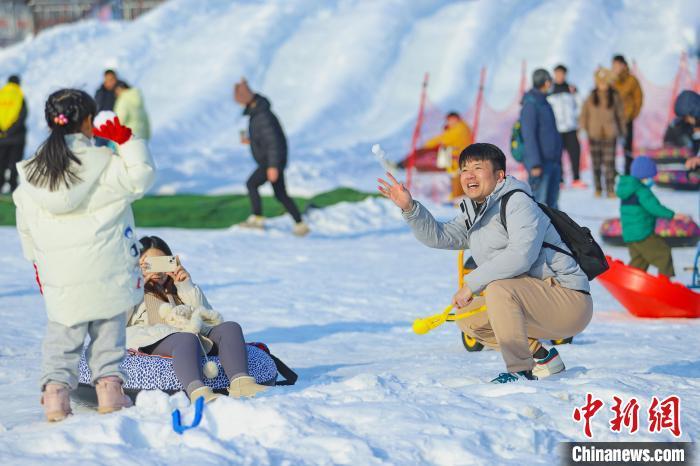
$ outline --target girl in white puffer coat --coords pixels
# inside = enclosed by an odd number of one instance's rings
[[[17,165],[22,185],[12,194],[16,205],[17,225],[25,257],[34,263],[43,293],[48,317],[47,331],[43,344],[42,402],[48,421],[60,421],[70,414],[69,390],[78,387],[78,365],[86,334],[90,336],[86,354],[96,388],[100,413],[110,412],[132,404],[122,391],[124,377],[119,368],[125,353],[126,311],[143,300],[143,279],[139,265],[139,250],[135,234],[131,202],[143,196],[154,180],[155,168],[145,142],[131,137],[131,131],[115,119],[94,130],[92,124],[96,109],[94,100],[82,90],[62,89],[50,95],[45,105],[45,117],[51,132],[34,157]],[[114,141],[118,147],[116,155],[110,148],[93,146],[92,134]]]

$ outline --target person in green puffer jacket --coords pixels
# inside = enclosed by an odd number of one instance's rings
[[[133,88],[123,81],[118,81],[114,90],[116,97],[114,108],[114,112],[119,118],[122,124],[132,129],[134,136],[146,140],[150,140],[150,125],[148,115],[146,110],[142,93],[139,89]]]
[[[651,264],[658,268],[659,273],[671,277],[675,276],[670,246],[659,236],[654,232],[657,218],[688,220],[687,216],[683,214],[676,214],[671,210],[661,204],[650,188],[657,173],[655,162],[651,158],[644,156],[639,156],[634,159],[631,168],[631,175],[624,175],[619,178],[616,194],[621,199],[621,219],[623,240],[627,244],[631,259],[629,266],[646,271]]]

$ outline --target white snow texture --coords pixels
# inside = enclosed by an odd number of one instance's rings
[[[358,204],[341,204],[308,214],[312,235],[293,239],[288,216],[272,220],[267,231],[149,229],[139,234],[157,234],[170,243],[218,312],[242,325],[247,341],[263,341],[300,374],[296,387],[277,387],[252,400],[221,399],[205,409],[203,424],[181,436],[171,430],[171,409],[182,408],[189,423],[193,415],[185,396],[143,391],[134,407],[108,416],[81,409],[63,423],[46,424],[39,401],[40,352],[46,317],[30,264],[23,260],[16,230],[0,227],[4,253],[0,258],[0,463],[9,465],[84,464],[147,465],[200,464],[512,465],[559,464],[559,442],[585,440],[582,426],[571,418],[589,392],[607,403],[593,421],[594,441],[676,441],[669,432],[648,433],[645,414],[652,397],[681,396],[682,441],[697,441],[700,425],[700,350],[697,320],[635,319],[594,280],[594,316],[591,325],[569,345],[559,347],[568,371],[551,379],[498,386],[486,383],[504,369],[500,355],[492,351],[465,353],[457,330],[451,323],[420,337],[411,331],[412,319],[441,311],[456,290],[456,252],[426,249],[411,236],[397,209],[386,200],[370,199]],[[665,84],[674,77],[680,51],[695,46],[700,10],[694,1],[346,1],[287,0],[258,2],[173,0],[132,23],[85,22],[53,28],[22,44],[0,51],[0,71],[21,74],[30,109],[30,151],[46,136],[42,110],[45,96],[62,86],[77,86],[93,92],[105,67],[115,67],[128,82],[142,89],[153,121],[152,147],[159,164],[157,192],[241,192],[253,164],[246,147],[238,145],[238,130],[246,124],[231,99],[233,81],[245,74],[254,88],[269,96],[291,139],[290,185],[295,194],[311,194],[343,185],[371,190],[382,170],[369,148],[379,142],[395,160],[408,148],[423,72],[431,71],[431,99],[445,108],[469,108],[482,64],[491,67],[486,96],[492,105],[508,105],[516,95],[521,60],[550,68],[560,61],[570,66],[573,82],[586,90],[594,68],[619,52],[634,58],[648,77]],[[596,232],[604,218],[618,215],[619,201],[593,199],[591,191],[563,191],[561,207]],[[610,432],[612,395],[640,399],[640,431],[634,435]],[[698,194],[654,189],[664,205],[697,217]],[[694,248],[674,249],[678,282],[688,283]],[[455,214],[452,208],[428,204],[442,220]],[[626,248],[605,248],[611,255],[627,261]]]

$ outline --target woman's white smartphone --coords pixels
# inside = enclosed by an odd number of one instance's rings
[[[167,273],[174,272],[177,270],[178,264],[177,258],[174,256],[152,256],[146,258],[144,262],[145,264],[145,272],[152,273]]]

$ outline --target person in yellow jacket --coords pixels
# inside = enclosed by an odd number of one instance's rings
[[[26,127],[27,111],[26,100],[21,89],[19,76],[13,75],[8,78],[7,84],[0,88],[0,193],[3,189],[5,184],[9,181],[10,193],[14,192],[18,185],[18,174],[16,166],[23,158],[27,131]],[[9,180],[6,178],[6,173],[9,169]]]
[[[135,88],[130,87],[127,83],[120,81],[115,85],[115,91],[116,99],[114,107],[114,112],[119,118],[122,124],[132,129],[134,135],[139,138],[146,140],[150,140],[150,125],[143,98],[141,91]]]
[[[446,115],[445,129],[441,134],[430,139],[424,144],[424,149],[433,149],[437,148],[448,151],[451,156],[451,162],[446,168],[448,173],[452,173],[452,191],[451,195],[452,199],[460,198],[464,193],[460,181],[460,176],[457,162],[460,154],[466,147],[473,143],[473,137],[471,129],[458,113],[453,111]]]
[[[620,55],[616,55],[613,59],[612,66],[612,70],[616,78],[614,86],[621,98],[623,104],[626,128],[625,129],[626,136],[624,145],[625,163],[625,174],[629,176],[631,166],[633,159],[632,151],[633,147],[633,124],[635,119],[639,116],[643,102],[643,93],[641,87],[637,78],[630,73],[628,64],[624,56]]]

